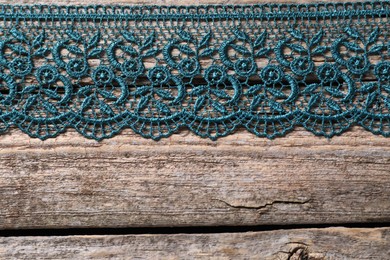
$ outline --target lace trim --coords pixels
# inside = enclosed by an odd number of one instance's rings
[[[185,126],[199,136],[213,139],[233,133],[237,127],[244,128],[258,136],[272,138],[284,135],[298,125],[317,135],[328,137],[340,134],[353,125],[360,125],[375,134],[390,136],[390,54],[389,31],[390,1],[375,1],[358,3],[338,3],[299,5],[289,4],[182,6],[66,6],[46,5],[24,6],[0,5],[0,130],[2,134],[11,126],[16,126],[32,137],[43,139],[56,136],[71,126],[84,136],[98,140],[111,137],[127,126],[144,137],[156,139],[169,136]]]

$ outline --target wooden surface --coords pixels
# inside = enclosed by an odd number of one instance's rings
[[[53,259],[105,259],[109,258],[120,259],[143,259],[253,259],[296,260],[351,259],[357,260],[364,259],[387,259],[390,254],[390,228],[363,229],[328,228],[322,229],[280,230],[276,231],[237,233],[211,234],[203,234],[143,235],[90,236],[54,237],[12,237],[0,239],[0,258],[5,259],[17,258],[28,259],[46,258]]]
[[[157,142],[144,139],[125,129],[118,137],[98,142],[83,138],[72,129],[57,138],[44,141],[29,138],[16,129],[5,135],[0,135],[0,229],[33,229],[150,227],[183,226],[220,226],[305,224],[309,226],[318,224],[341,225],[348,223],[382,223],[385,227],[390,221],[390,138],[372,135],[357,126],[341,136],[329,139],[317,137],[299,128],[286,137],[273,140],[258,138],[243,130],[215,142],[197,137],[187,131]],[[171,259],[387,259],[390,254],[390,228],[369,228],[363,229],[334,227],[321,229],[292,229],[257,232],[202,234],[105,235],[99,236],[36,236],[0,237],[0,259],[68,258],[73,259],[104,258]],[[145,0],[93,0],[89,4],[155,4],[159,5],[218,4],[243,4],[260,3],[256,0],[159,1]],[[86,4],[82,0],[40,1],[14,0],[12,4]],[[0,4],[10,4],[10,0],[0,0]],[[306,0],[282,2],[306,3]],[[262,2],[281,2],[276,0],[267,0]],[[334,2],[314,0],[309,2]]]
[[[157,141],[144,139],[127,130],[117,137],[99,142],[86,139],[72,130],[54,139],[43,141],[30,138],[16,130],[0,137],[0,216],[0,227],[8,229],[23,228],[112,227],[236,225],[304,224],[366,222],[388,222],[390,218],[390,139],[373,135],[356,126],[352,131],[330,140],[313,136],[309,132],[297,130],[286,137],[273,140],[258,138],[243,130],[215,142],[197,137],[185,131],[170,138]]]

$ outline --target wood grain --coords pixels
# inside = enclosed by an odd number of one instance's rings
[[[237,233],[212,234],[136,235],[88,236],[52,237],[18,237],[0,238],[0,258],[5,259],[107,259],[238,259],[260,259],[289,260],[308,259],[313,260],[352,259],[356,260],[365,259],[376,259],[380,260],[387,259],[390,254],[390,228],[364,229],[328,228],[326,229],[301,229],[297,230]]]
[[[255,137],[243,130],[215,142],[197,137],[185,130],[178,134],[158,142],[144,139],[125,129],[118,137],[100,142],[86,139],[72,130],[54,139],[43,141],[30,138],[15,129],[0,137],[0,229],[119,227],[253,225],[306,224],[333,224],[379,222],[390,222],[390,139],[371,134],[355,126],[349,132],[330,140],[314,136],[300,128],[284,138],[269,140]],[[258,232],[207,234],[168,234],[47,237],[0,237],[0,259],[108,259],[283,259],[387,259],[390,254],[390,228],[327,228],[323,229],[295,229]],[[158,0],[101,0],[87,1],[75,0],[43,1],[14,0],[11,4],[45,4],[68,5],[103,4],[120,5],[145,4],[168,5],[229,4],[258,4],[258,0],[209,0],[199,1]],[[261,3],[283,3],[334,2],[330,0],[266,0]],[[10,0],[0,0],[0,4],[10,4]]]
[[[214,141],[200,138],[184,130],[179,134],[157,142],[140,137],[125,129],[119,136],[100,142],[86,139],[72,130],[56,138],[43,141],[32,139],[15,129],[0,137],[0,229],[29,228],[108,227],[179,226],[302,224],[368,222],[385,222],[390,220],[390,139],[374,135],[357,127],[341,136],[328,139],[316,137],[300,128],[284,138],[272,140],[257,137],[242,130],[230,136]]]

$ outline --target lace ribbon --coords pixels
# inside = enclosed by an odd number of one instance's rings
[[[199,136],[213,139],[233,133],[238,128],[244,128],[260,137],[272,138],[284,135],[296,126],[300,126],[317,135],[328,137],[342,133],[353,125],[359,125],[375,134],[390,136],[390,54],[389,29],[390,1],[376,1],[360,3],[339,3],[302,5],[276,4],[229,6],[87,6],[22,6],[0,5],[0,127],[2,134],[11,126],[16,126],[30,136],[43,139],[56,136],[70,126],[86,137],[98,140],[113,136],[126,126],[144,137],[156,139],[168,136],[186,127]]]

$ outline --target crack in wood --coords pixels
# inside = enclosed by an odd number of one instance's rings
[[[308,248],[305,246],[299,246],[294,248],[288,252],[288,256],[286,260],[294,260],[292,259],[301,260],[309,260],[309,255]]]
[[[291,200],[275,200],[271,202],[263,204],[264,205],[254,206],[236,205],[234,205],[223,200],[219,199],[213,199],[219,201],[232,208],[241,209],[253,209],[258,210],[266,208],[275,204],[297,204],[301,205],[309,203],[311,200],[312,199],[303,200],[305,201]]]

